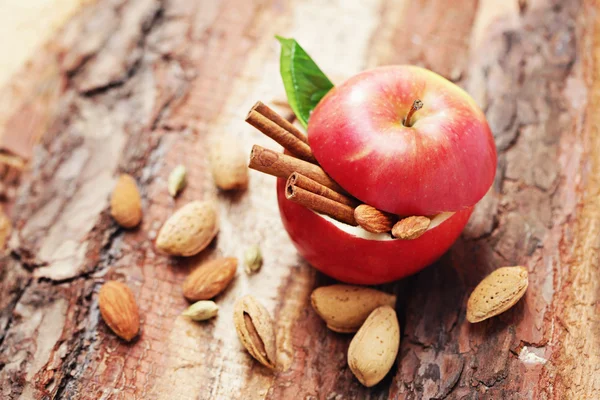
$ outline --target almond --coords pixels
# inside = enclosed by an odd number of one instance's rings
[[[357,223],[364,229],[373,233],[378,233],[389,232],[398,218],[392,214],[386,213],[366,204],[361,204],[354,210],[354,217]]]
[[[220,135],[217,139],[213,140],[210,146],[209,157],[212,175],[216,186],[223,190],[234,190],[245,189],[248,185],[249,180],[246,154],[242,148],[239,141],[234,139],[228,135]]]
[[[528,273],[527,269],[521,266],[513,266],[511,267],[503,267],[496,270],[481,281],[470,295],[467,305],[467,320],[472,323],[479,322],[502,313],[509,309],[519,301],[525,293],[528,287]]]
[[[345,333],[356,332],[371,313],[372,311],[381,306],[386,305],[394,307],[396,302],[396,296],[392,295],[371,288],[339,284],[317,288],[312,292],[311,299],[312,306],[315,311],[326,323],[328,328],[336,332]]]
[[[130,341],[138,334],[140,326],[138,307],[136,303],[132,292],[128,286],[118,281],[109,281],[104,283],[99,292],[99,307],[102,317],[105,322],[115,334],[126,341]]]
[[[175,212],[164,224],[160,230],[156,242],[156,246],[161,250],[168,254],[178,256],[191,256],[198,253],[208,246],[219,230],[218,215],[215,203],[209,202],[192,201]]]
[[[124,228],[132,228],[136,226],[140,223],[142,216],[142,211],[141,198],[135,181],[133,177],[127,174],[122,174],[117,181],[111,197],[111,214],[117,223]]]
[[[192,272],[186,279],[183,284],[183,293],[186,298],[191,301],[206,300],[213,298],[220,293],[227,287],[234,277],[236,272],[238,261],[236,258],[221,258],[213,260],[203,264]]]
[[[252,296],[248,295],[238,300],[234,307],[234,323],[239,339],[250,354],[258,361],[265,366],[272,369],[276,369],[276,338],[274,325],[271,317],[265,307],[261,304]]]
[[[0,255],[2,250],[3,250],[10,235],[12,230],[12,226],[10,218],[3,212],[0,207]]]
[[[430,225],[431,221],[428,217],[422,216],[412,216],[403,219],[399,221],[393,226],[392,231],[392,235],[397,238],[401,239],[408,240],[416,239],[426,232]]]
[[[364,386],[370,387],[380,382],[387,374],[395,363],[400,343],[400,329],[396,314],[393,308],[389,306],[382,306],[373,311],[351,341],[348,351],[348,364],[352,372]]]

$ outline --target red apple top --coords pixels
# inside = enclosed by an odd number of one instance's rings
[[[476,204],[484,195],[492,184],[496,168],[496,151],[492,135],[483,113],[468,94],[460,88],[442,77],[428,70],[413,66],[388,66],[365,71],[334,88],[321,100],[311,115],[308,126],[309,143],[317,160],[327,173],[345,189],[360,200],[379,209],[400,215],[431,215],[446,211],[458,211]],[[404,120],[416,99],[424,105],[412,115],[405,125]]]

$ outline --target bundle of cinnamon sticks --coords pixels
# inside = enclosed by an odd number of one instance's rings
[[[318,164],[309,145],[306,135],[290,122],[259,101],[252,108],[246,118],[247,122],[282,146],[290,155],[276,152],[257,145],[253,146],[250,157],[249,167],[267,174],[281,178],[287,179],[285,191],[286,198],[319,213],[327,215],[343,223],[354,226],[359,225],[367,231],[375,233],[391,232],[394,237],[402,239],[415,239],[423,234],[430,226],[430,219],[424,216],[413,216],[401,219],[397,216],[384,212],[365,204],[350,195],[331,178]]]

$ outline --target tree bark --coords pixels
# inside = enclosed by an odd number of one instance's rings
[[[0,149],[29,163],[17,178],[5,166],[0,172],[5,187],[17,188],[15,194],[3,198],[14,227],[5,256],[0,261],[0,394],[2,398],[140,399],[593,399],[600,398],[600,121],[600,39],[599,4],[593,0],[519,2],[394,0],[348,1],[338,4],[305,0],[273,1],[101,0],[85,7],[0,95]],[[273,178],[252,172],[249,191],[237,196],[216,191],[207,168],[207,143],[222,132],[234,135],[249,151],[253,143],[274,148],[272,143],[244,123],[244,116],[257,99],[276,105],[284,98],[274,34],[296,37],[330,77],[341,79],[368,67],[409,62],[427,67],[462,85],[485,110],[499,150],[498,172],[493,187],[476,209],[461,238],[443,258],[417,275],[381,288],[399,295],[398,311],[402,330],[401,347],[396,365],[384,381],[370,390],[361,386],[346,365],[346,352],[351,336],[330,332],[310,307],[309,294],[315,286],[331,282],[298,257],[279,220]],[[220,317],[205,324],[192,323],[178,315],[187,306],[180,285],[194,265],[217,255],[240,257],[253,243],[260,243],[265,261],[261,272],[251,277],[240,271],[232,286],[218,298]],[[188,259],[169,258],[155,251],[153,241],[163,221],[186,201],[217,198],[221,213],[221,233],[208,250]],[[530,285],[524,299],[503,315],[473,326],[464,319],[467,295],[486,274],[503,265],[525,265],[530,272]],[[280,371],[274,374],[253,361],[238,342],[231,316],[235,299],[251,292],[275,315]],[[128,345],[112,335],[98,313],[97,290],[105,279],[121,279],[133,289],[141,309],[142,329],[139,339]],[[141,228],[131,231],[120,230],[108,215],[108,197],[119,172],[132,173],[142,189],[144,216]],[[167,174],[181,162],[188,167],[188,186],[175,201],[167,194]]]

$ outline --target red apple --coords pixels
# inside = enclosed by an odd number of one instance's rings
[[[446,211],[458,211],[474,205],[482,198],[492,184],[496,168],[496,152],[493,138],[483,113],[465,91],[442,77],[428,70],[413,66],[390,66],[364,71],[331,90],[319,103],[310,117],[308,128],[309,143],[316,158],[325,171],[347,191],[365,203],[385,211],[400,215],[430,215]],[[413,114],[409,127],[403,124],[403,120],[415,100],[421,100],[424,106]]]
[[[309,143],[317,160],[324,170],[347,191],[361,201],[382,210],[402,216],[423,215],[432,217],[432,224],[427,232],[415,240],[394,240],[390,234],[371,234],[359,227],[352,227],[318,214],[285,198],[285,183],[280,179],[277,186],[278,202],[283,223],[298,251],[312,265],[326,274],[345,282],[361,284],[377,284],[392,281],[417,272],[437,259],[452,245],[466,224],[474,206],[485,194],[493,182],[496,166],[496,150],[489,127],[482,112],[465,91],[433,72],[415,66],[391,66],[365,71],[334,88],[321,100],[311,115],[308,126]],[[424,106],[404,121],[415,100],[421,100]]]

